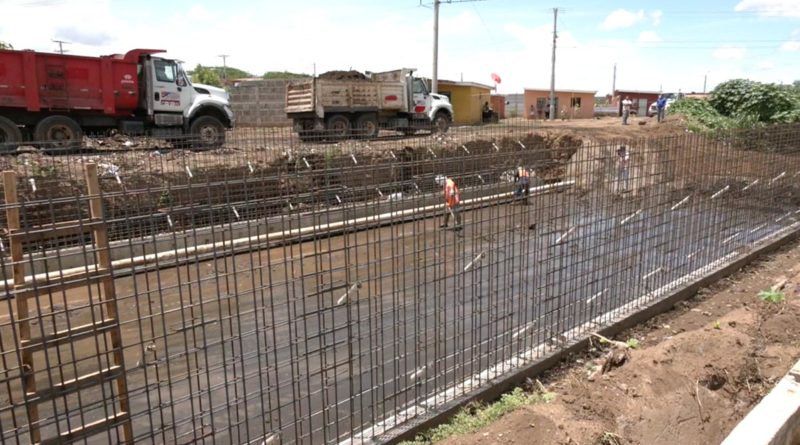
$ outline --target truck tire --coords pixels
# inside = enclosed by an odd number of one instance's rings
[[[189,133],[191,136],[191,144],[194,149],[205,150],[217,149],[223,145],[225,141],[225,127],[218,119],[212,116],[201,116],[193,120],[189,128]]]
[[[328,137],[335,139],[344,139],[350,136],[351,124],[349,119],[345,116],[340,114],[330,116],[326,121],[326,133]]]
[[[23,139],[22,134],[18,126],[12,121],[4,117],[0,116],[0,153],[14,153]]]
[[[432,124],[432,132],[437,133],[446,133],[448,130],[451,123],[451,119],[450,115],[446,112],[442,111],[438,111],[435,115]]]
[[[377,138],[380,130],[377,116],[373,114],[360,114],[355,121],[355,128],[354,133],[360,137],[366,139],[372,139]]]
[[[57,115],[44,118],[36,125],[34,131],[34,140],[43,144],[42,148],[59,151],[66,150],[74,150],[81,147],[83,136],[83,132],[77,122],[67,116]]]

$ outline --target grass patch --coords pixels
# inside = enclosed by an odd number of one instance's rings
[[[770,303],[781,303],[785,301],[785,296],[783,292],[770,290],[763,290],[758,293],[758,296],[762,301]]]
[[[530,394],[519,388],[515,388],[512,392],[503,394],[498,401],[488,405],[478,404],[471,404],[464,408],[447,423],[438,426],[416,436],[414,440],[402,442],[401,445],[422,445],[429,444],[446,439],[453,436],[472,433],[492,423],[504,415],[521,407],[536,403],[549,402],[555,399],[555,393],[549,392]]]

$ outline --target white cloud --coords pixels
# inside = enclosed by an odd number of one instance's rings
[[[214,15],[204,7],[200,5],[192,5],[187,14],[187,18],[193,21],[209,21],[214,19]]]
[[[790,40],[792,41],[788,41],[784,42],[781,46],[781,50],[783,51],[790,52],[795,52],[800,51],[800,40]]]
[[[655,31],[644,31],[639,34],[637,41],[640,43],[657,43],[662,41],[662,40]]]
[[[766,71],[771,70],[775,68],[775,64],[771,61],[762,61],[757,64],[757,68],[762,71]]]
[[[780,50],[787,52],[793,52],[800,51],[800,29],[793,31],[790,38],[790,39],[784,42],[781,46]]]
[[[763,16],[790,17],[800,17],[800,0],[741,0],[733,9],[738,12],[755,12]]]
[[[600,30],[608,31],[617,29],[630,27],[644,20],[645,18],[645,14],[644,10],[635,11],[630,11],[623,9],[617,9],[609,14],[599,26]]]
[[[663,16],[663,12],[660,10],[656,10],[654,11],[653,11],[649,14],[652,21],[653,26],[659,26],[661,22],[661,20]]]
[[[729,45],[718,48],[712,52],[712,57],[719,60],[743,60],[746,53],[746,49],[742,47],[730,46]]]

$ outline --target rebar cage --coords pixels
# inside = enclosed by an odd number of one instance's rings
[[[6,290],[0,309],[0,441],[7,443],[354,443],[390,441],[395,430],[590,334],[621,315],[634,312],[765,241],[797,231],[800,219],[800,127],[786,126],[709,136],[694,134],[598,142],[539,132],[537,126],[500,124],[405,137],[301,142],[289,129],[235,129],[220,150],[192,151],[189,142],[120,137],[88,139],[78,147],[55,148],[45,140],[0,158],[5,175],[0,265]],[[437,175],[453,178],[461,194],[458,208],[446,209]],[[441,228],[445,213],[460,212],[462,226]],[[518,179],[519,167],[531,172],[527,186]]]

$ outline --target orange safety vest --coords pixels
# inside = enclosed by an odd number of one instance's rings
[[[460,203],[460,195],[459,190],[455,183],[451,178],[447,178],[444,187],[444,197],[447,207],[452,208]]]

